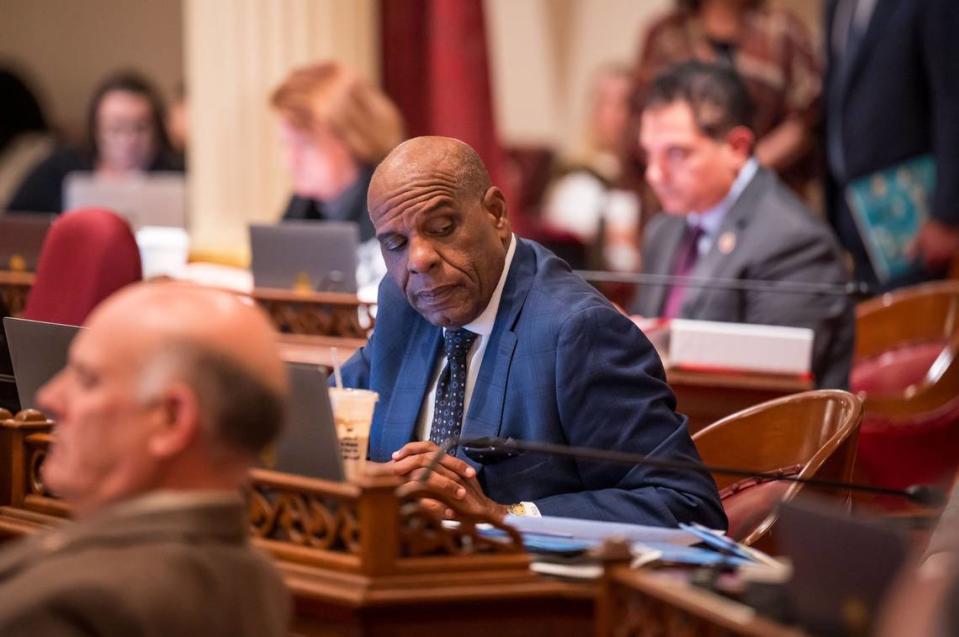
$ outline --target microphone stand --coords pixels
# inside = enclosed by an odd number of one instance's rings
[[[934,485],[913,485],[903,490],[843,481],[817,478],[803,478],[775,471],[759,472],[737,468],[707,465],[698,462],[658,458],[636,453],[561,445],[550,443],[498,438],[479,438],[458,442],[468,457],[482,464],[491,464],[521,455],[527,452],[609,462],[633,466],[642,465],[665,469],[689,470],[748,478],[758,478],[770,481],[785,481],[838,490],[848,490],[874,494],[902,497],[922,506],[937,507],[944,505],[946,498],[944,492]]]
[[[682,276],[678,275],[647,273],[625,273],[589,270],[573,270],[586,281],[620,283],[636,285],[657,285],[666,286],[681,285],[689,287],[727,289],[738,291],[830,296],[843,296],[861,299],[870,298],[874,293],[871,287],[863,282],[853,281],[843,284],[831,284],[808,281],[778,281]]]

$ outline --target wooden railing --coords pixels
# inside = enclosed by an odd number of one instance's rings
[[[249,294],[270,316],[278,331],[282,333],[366,339],[373,325],[372,304],[360,301],[354,293],[298,291],[266,288],[254,290]],[[25,310],[28,295],[35,279],[34,273],[24,272],[0,271],[0,296],[11,315],[19,315]]]
[[[373,325],[373,317],[371,311],[371,304],[360,302],[356,295],[351,293],[298,291],[259,288],[252,291],[252,297],[270,316],[278,331],[285,333],[344,337],[365,339]]]

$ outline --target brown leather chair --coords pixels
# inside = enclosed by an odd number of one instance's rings
[[[851,378],[851,389],[864,395],[865,414],[860,437],[857,470],[867,482],[895,488],[904,488],[913,484],[946,480],[959,469],[959,281],[944,281],[920,285],[886,294],[857,307],[857,338],[856,355]],[[902,501],[884,500],[879,503],[887,508],[900,506]]]
[[[862,399],[845,391],[833,390],[817,390],[792,395],[763,403],[724,418],[696,433],[692,438],[704,462],[710,465],[744,469],[776,476],[790,476],[848,481],[852,477],[858,430],[862,417]],[[776,504],[793,499],[805,486],[800,483],[751,478],[745,479],[723,475],[714,475],[729,522],[729,536],[737,541],[769,551],[776,546],[771,534],[778,515]],[[817,490],[827,497],[849,501],[849,491]]]

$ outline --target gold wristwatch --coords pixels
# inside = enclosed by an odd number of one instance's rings
[[[527,515],[527,513],[525,505],[521,503],[516,503],[507,505],[507,509],[508,513],[512,515],[523,516]]]

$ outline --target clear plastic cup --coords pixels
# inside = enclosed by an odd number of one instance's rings
[[[378,400],[378,393],[369,390],[346,388],[330,388],[329,392],[346,480],[351,480],[364,470],[368,451],[370,429],[375,405]]]

